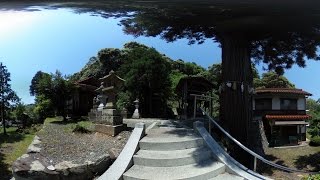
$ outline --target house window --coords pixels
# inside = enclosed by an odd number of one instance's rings
[[[297,110],[297,99],[281,99],[280,102],[280,109],[283,110]]]
[[[272,99],[270,98],[262,98],[260,99],[255,99],[255,110],[271,110],[272,108]]]

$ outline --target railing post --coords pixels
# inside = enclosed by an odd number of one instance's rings
[[[197,118],[196,117],[196,102],[197,96],[194,96],[194,112],[193,119]]]
[[[212,135],[211,132],[211,121],[209,119],[209,134]]]
[[[257,160],[257,159],[254,155],[254,164],[253,171],[256,172]]]

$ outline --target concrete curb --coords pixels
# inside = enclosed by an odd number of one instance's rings
[[[137,123],[132,133],[125,146],[116,160],[109,169],[98,178],[98,180],[117,180],[122,179],[122,177],[125,171],[130,168],[133,164],[133,155],[137,152],[138,148],[138,144],[140,140],[145,134],[145,124],[143,123]]]

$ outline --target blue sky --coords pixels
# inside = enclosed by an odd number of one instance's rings
[[[90,57],[95,56],[100,49],[105,48],[122,48],[123,44],[133,40],[155,48],[160,52],[168,56],[173,59],[182,59],[186,61],[193,61],[205,68],[214,63],[219,63],[221,59],[221,49],[211,40],[207,40],[203,45],[188,45],[187,40],[179,40],[172,43],[168,43],[158,38],[143,37],[135,38],[131,36],[123,34],[122,27],[117,25],[119,20],[117,19],[106,19],[86,14],[75,14],[70,10],[64,8],[59,10],[48,10],[32,12],[26,12],[0,11],[0,59],[7,67],[11,74],[11,80],[12,87],[17,93],[24,103],[32,103],[35,99],[29,95],[29,86],[32,78],[36,72],[40,70],[45,72],[52,73],[58,69],[64,74],[72,74],[79,71],[87,62]],[[307,68],[304,69],[295,67],[290,70],[286,71],[286,77],[295,84],[297,88],[302,88],[314,94],[313,98],[317,99],[320,98],[320,85],[317,81],[317,75],[319,75],[320,62],[307,61]],[[262,74],[261,64],[258,68]]]

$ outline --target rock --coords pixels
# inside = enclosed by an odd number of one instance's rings
[[[45,170],[45,166],[38,160],[34,161],[33,161],[30,166],[30,168],[31,166],[30,171],[44,171]]]
[[[36,135],[34,138],[34,140],[40,140],[38,141],[42,140]]]
[[[51,165],[46,168],[49,170],[54,171],[55,169],[55,167]]]
[[[27,152],[28,153],[39,153],[41,150],[41,148],[37,147],[32,144],[28,147]]]
[[[118,151],[114,148],[110,148],[109,150],[108,148],[108,153],[111,159],[111,160],[115,160],[118,156],[119,155]]]
[[[121,140],[122,138],[123,137],[119,135],[118,137],[117,135],[117,140]]]
[[[55,168],[57,172],[61,172],[64,176],[68,176],[69,174],[69,169],[72,165],[72,162],[66,161],[62,161],[64,162],[61,162],[56,165],[55,164]]]
[[[86,173],[87,169],[87,164],[74,164],[70,167],[69,171],[72,173],[77,174],[82,174]]]
[[[28,158],[30,156],[27,154],[23,154],[22,156],[17,159],[18,160]]]
[[[32,143],[34,145],[40,144],[42,142],[40,140],[34,139]]]
[[[40,138],[37,136],[35,136],[32,142],[29,146],[27,150],[27,153],[39,153],[41,149],[41,148],[34,146],[37,145],[41,144]]]
[[[99,174],[101,174],[107,170],[112,163],[112,161],[109,155],[108,154],[106,155],[101,156],[98,158],[99,159],[95,161],[94,165],[94,169],[92,169],[92,172]]]

